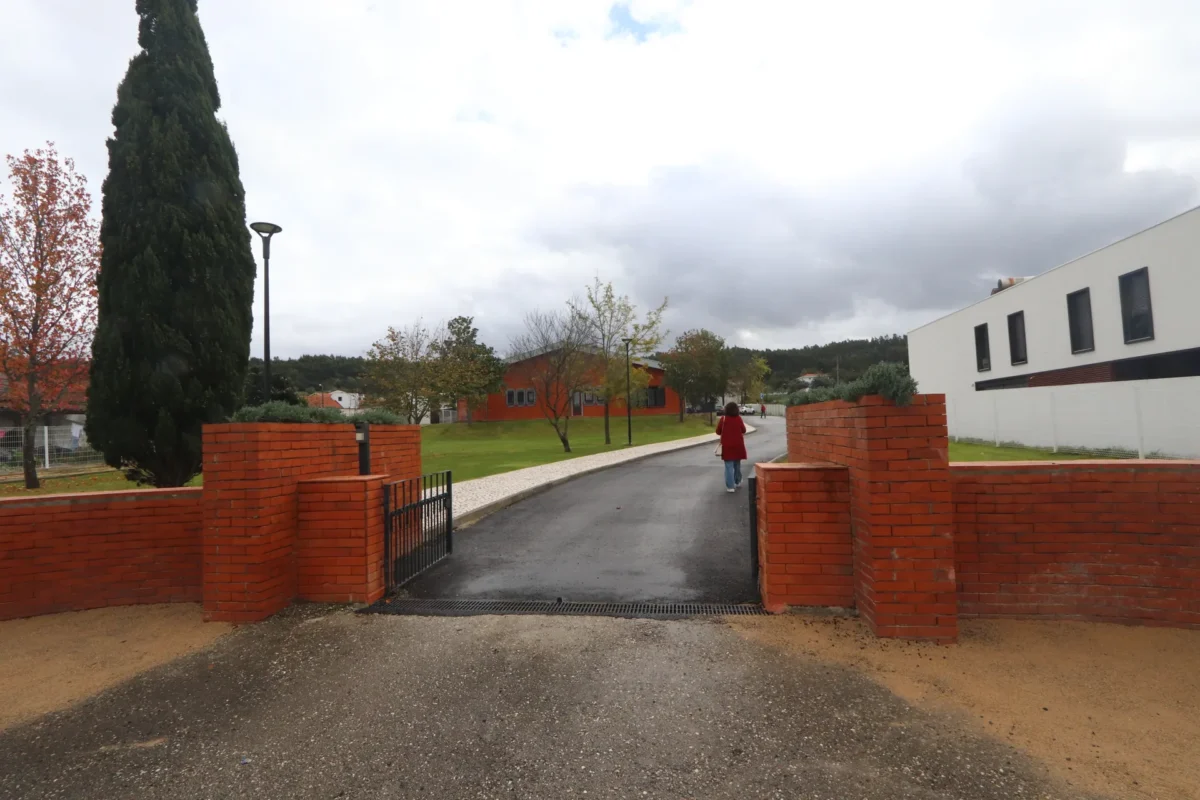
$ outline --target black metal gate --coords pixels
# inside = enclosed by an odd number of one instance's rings
[[[453,549],[452,486],[451,472],[445,471],[384,485],[384,516],[385,520],[384,557],[387,591],[391,593],[450,555]]]

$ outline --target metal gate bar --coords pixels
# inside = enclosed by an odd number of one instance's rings
[[[447,470],[384,485],[384,561],[387,593],[393,592],[450,555],[453,549],[452,484],[451,473]]]

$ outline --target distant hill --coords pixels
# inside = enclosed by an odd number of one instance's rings
[[[295,359],[272,358],[272,373],[284,376],[297,391],[303,394],[316,392],[319,385],[327,392],[334,389],[357,393],[362,391],[362,375],[365,368],[365,359],[361,357],[330,355],[305,355]],[[250,366],[262,367],[262,358],[250,358]]]
[[[842,381],[852,380],[857,377],[868,367],[881,361],[908,363],[907,337],[901,334],[867,339],[855,339],[791,349],[767,350],[750,350],[743,348],[731,348],[736,358],[751,353],[763,356],[772,370],[767,384],[774,390],[786,390],[791,382],[805,372],[825,373],[832,378],[839,374]]]

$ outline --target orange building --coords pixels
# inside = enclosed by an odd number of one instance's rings
[[[509,361],[501,391],[488,395],[485,401],[471,407],[472,421],[491,421],[545,419],[548,401],[551,407],[568,408],[568,415],[574,417],[602,417],[604,413],[603,397],[596,391],[579,391],[569,397],[557,386],[550,386],[551,398],[545,398],[544,361],[548,356],[543,354]],[[638,359],[633,362],[633,369],[649,373],[649,387],[634,394],[632,412],[634,416],[679,414],[681,401],[680,396],[665,384],[665,371],[659,363],[648,359]],[[622,416],[626,414],[625,400],[622,396],[610,403],[610,416]],[[467,421],[467,402],[459,399],[457,419],[461,422]],[[595,372],[595,384],[599,385],[600,367],[598,363]]]

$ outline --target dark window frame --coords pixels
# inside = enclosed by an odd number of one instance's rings
[[[1024,314],[1022,310],[1008,315],[1007,319],[1008,325],[1008,333],[1010,352],[1010,361],[1013,366],[1028,364],[1028,350]],[[1020,357],[1019,359],[1014,334],[1014,323],[1019,323]]]
[[[1149,268],[1146,266],[1121,275],[1118,279],[1124,342],[1128,344],[1155,340],[1152,300],[1149,279]],[[1141,277],[1145,278],[1146,300],[1146,314],[1148,321],[1148,335],[1132,336],[1133,318],[1131,290],[1134,280]]]
[[[515,390],[509,388],[506,392],[506,403],[508,407],[515,407]]]
[[[536,390],[532,389],[526,389],[526,402],[527,406],[535,406],[537,401],[537,395]]]
[[[1069,342],[1072,354],[1080,354],[1095,351],[1094,326],[1094,321],[1092,313],[1092,305],[1090,301],[1090,286],[1067,294],[1066,297],[1068,316]],[[1083,339],[1083,329],[1074,312],[1073,299],[1081,296],[1087,299],[1087,336],[1088,342],[1087,346],[1077,346],[1077,344],[1083,345],[1082,340],[1077,343],[1076,339]],[[1079,337],[1076,336],[1076,328],[1079,328]]]
[[[524,389],[517,389],[516,392],[516,405],[522,407],[527,406],[526,399],[526,394]]]
[[[977,371],[982,372],[990,371],[992,367],[990,355],[990,338],[987,323],[983,323],[974,327],[974,336]],[[982,331],[982,340],[980,335]]]

